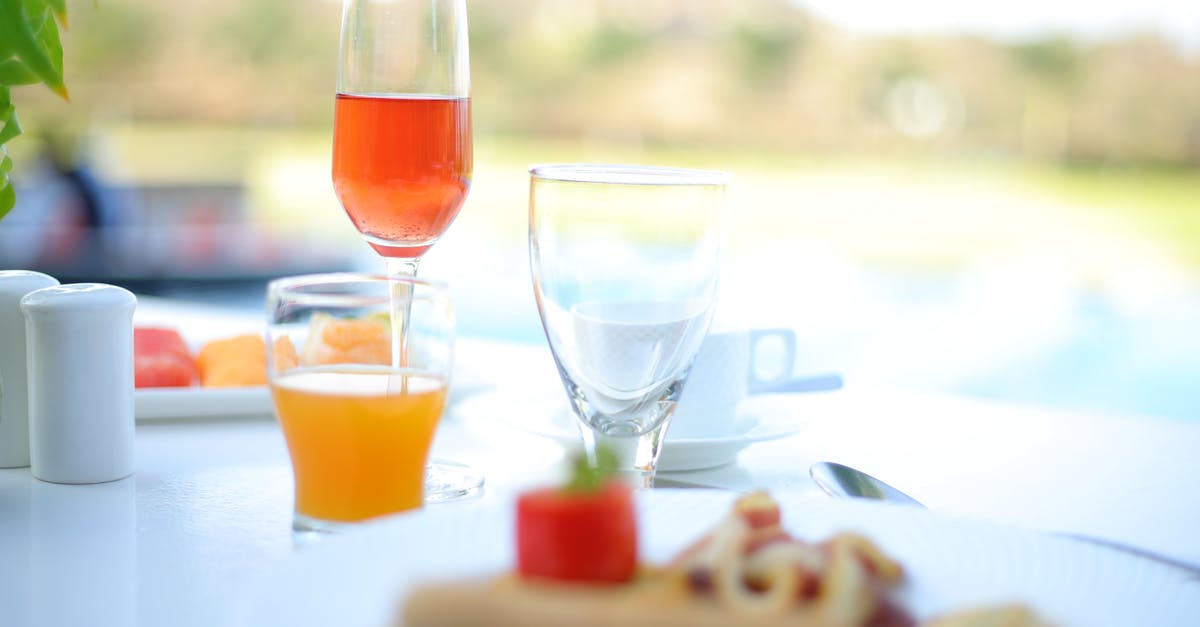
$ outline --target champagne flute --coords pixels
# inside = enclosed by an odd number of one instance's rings
[[[465,0],[344,0],[333,134],[332,180],[341,205],[362,237],[385,261],[389,276],[416,276],[420,259],[451,225],[467,197],[473,174],[468,35]],[[482,483],[482,477],[468,466],[436,459],[428,467],[426,499],[442,500],[475,492]],[[400,292],[393,299],[393,356],[398,364],[404,361],[408,316],[398,308],[409,299]]]
[[[609,447],[617,456],[619,474],[638,487],[651,487],[665,431],[715,308],[724,236],[724,195],[729,175],[723,172],[635,166],[559,164],[531,168],[530,217],[530,256],[534,289],[542,324],[591,462],[596,463],[597,446]]]
[[[344,6],[333,137],[332,179],[341,205],[367,243],[388,262],[389,274],[415,274],[420,259],[451,225],[469,192],[473,168],[467,21],[464,0],[345,0]]]

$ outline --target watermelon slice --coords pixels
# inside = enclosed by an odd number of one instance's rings
[[[199,371],[188,347],[178,332],[174,329],[154,327],[136,327],[134,331],[134,371],[136,388],[165,387],[187,387],[196,385],[199,379]]]

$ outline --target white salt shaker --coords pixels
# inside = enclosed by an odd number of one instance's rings
[[[55,278],[41,273],[24,270],[0,270],[0,468],[26,467],[30,465],[30,443],[28,413],[25,322],[20,306],[20,301],[28,292],[59,284]]]
[[[134,421],[133,314],[137,299],[128,290],[105,284],[71,284],[32,291],[20,301],[26,320],[27,356],[32,474],[39,479],[57,483],[100,483],[124,478],[133,473],[134,451]]]

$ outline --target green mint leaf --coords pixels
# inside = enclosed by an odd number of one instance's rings
[[[618,461],[617,455],[607,447],[598,446],[596,452],[596,463],[593,465],[586,454],[579,454],[572,459],[572,474],[564,490],[570,492],[593,492],[599,490],[616,470]]]

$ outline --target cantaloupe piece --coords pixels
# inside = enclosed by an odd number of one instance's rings
[[[202,346],[197,355],[197,364],[199,368],[201,384],[208,387],[233,387],[267,385],[266,354],[265,342],[261,335],[247,334],[229,338],[210,341]]]
[[[300,356],[300,363],[305,366],[339,364],[344,363],[387,365],[391,363],[391,335],[387,318],[373,317],[365,319],[342,319],[327,315],[315,315],[310,322],[310,332]]]
[[[275,339],[274,346],[273,357],[276,372],[282,372],[295,367],[299,366],[299,359],[296,349],[288,336],[281,336]]]

